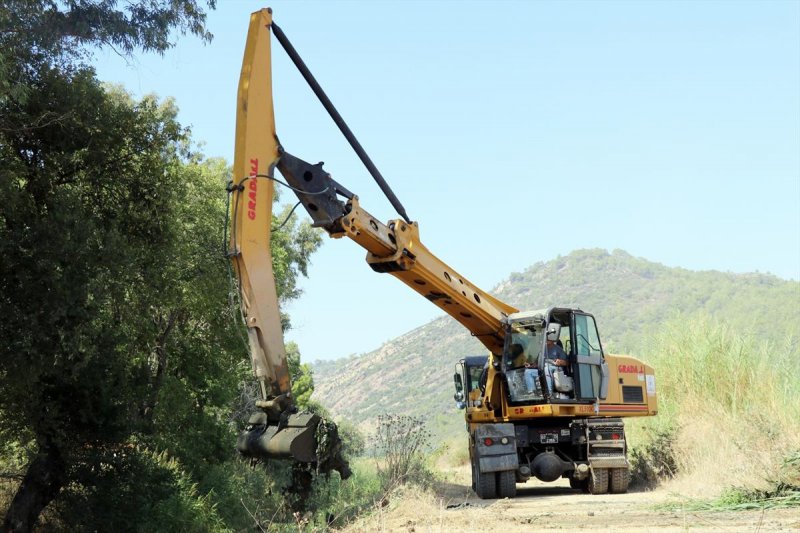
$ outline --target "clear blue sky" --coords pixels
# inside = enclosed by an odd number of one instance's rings
[[[182,119],[208,156],[233,157],[236,88],[250,12],[267,5],[405,206],[411,218],[420,222],[422,240],[432,251],[487,291],[511,273],[579,248],[619,248],[649,260],[695,270],[770,272],[784,278],[800,279],[800,2],[421,2],[237,2],[222,0],[207,22],[216,39],[208,46],[186,36],[164,57],[141,55],[130,65],[109,51],[96,55],[99,78],[123,84],[134,95],[150,93],[176,98]],[[298,342],[305,361],[366,352],[442,313],[390,276],[373,274],[364,261],[364,253],[350,241],[327,239],[314,259],[303,297],[287,307],[295,327],[287,337]],[[363,206],[383,221],[397,216],[275,41],[273,74],[278,133],[286,150],[311,162],[323,161],[335,178],[359,195]]]

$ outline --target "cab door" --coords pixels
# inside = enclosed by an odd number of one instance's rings
[[[572,341],[576,354],[576,368],[574,374],[576,399],[587,400],[605,399],[607,396],[609,375],[594,317],[588,313],[574,312],[572,316]]]

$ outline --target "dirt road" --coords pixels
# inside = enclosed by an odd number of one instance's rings
[[[496,531],[505,532],[558,530],[563,531],[628,532],[653,531],[661,533],[689,531],[744,532],[800,531],[800,509],[788,509],[728,512],[661,510],[658,505],[682,500],[681,496],[668,488],[617,495],[593,496],[571,489],[566,481],[546,484],[534,481],[518,486],[518,495],[515,499],[492,500],[479,500],[469,488],[460,471],[452,481],[441,488],[436,495],[409,492],[350,529],[361,531],[404,531],[408,532],[445,531]]]

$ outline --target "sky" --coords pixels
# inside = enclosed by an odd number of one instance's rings
[[[484,290],[490,290],[512,273],[582,248],[620,249],[651,261],[685,269],[772,273],[782,278],[800,280],[800,2],[652,2],[274,1],[220,1],[206,22],[215,37],[209,45],[186,35],[165,56],[138,54],[129,61],[108,50],[97,52],[95,63],[99,79],[121,84],[136,97],[151,93],[176,99],[180,119],[207,156],[233,159],[236,91],[250,12],[270,5],[273,15],[420,229],[421,240],[432,252]],[[366,352],[443,314],[391,276],[374,274],[364,261],[365,253],[351,241],[325,239],[301,285],[305,294],[287,306],[293,326],[286,339],[297,342],[305,361],[326,360]],[[310,162],[322,161],[335,179],[360,196],[361,206],[385,222],[398,217],[277,42],[273,40],[273,81],[277,131],[285,150]]]

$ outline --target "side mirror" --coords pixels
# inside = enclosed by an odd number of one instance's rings
[[[463,383],[461,375],[458,373],[454,373],[454,382],[456,391],[454,395],[454,399],[456,403],[457,409],[464,409],[466,406]]]
[[[463,397],[463,390],[464,390],[462,378],[460,374],[458,373],[454,373],[454,379],[455,389],[457,393],[461,392]]]

